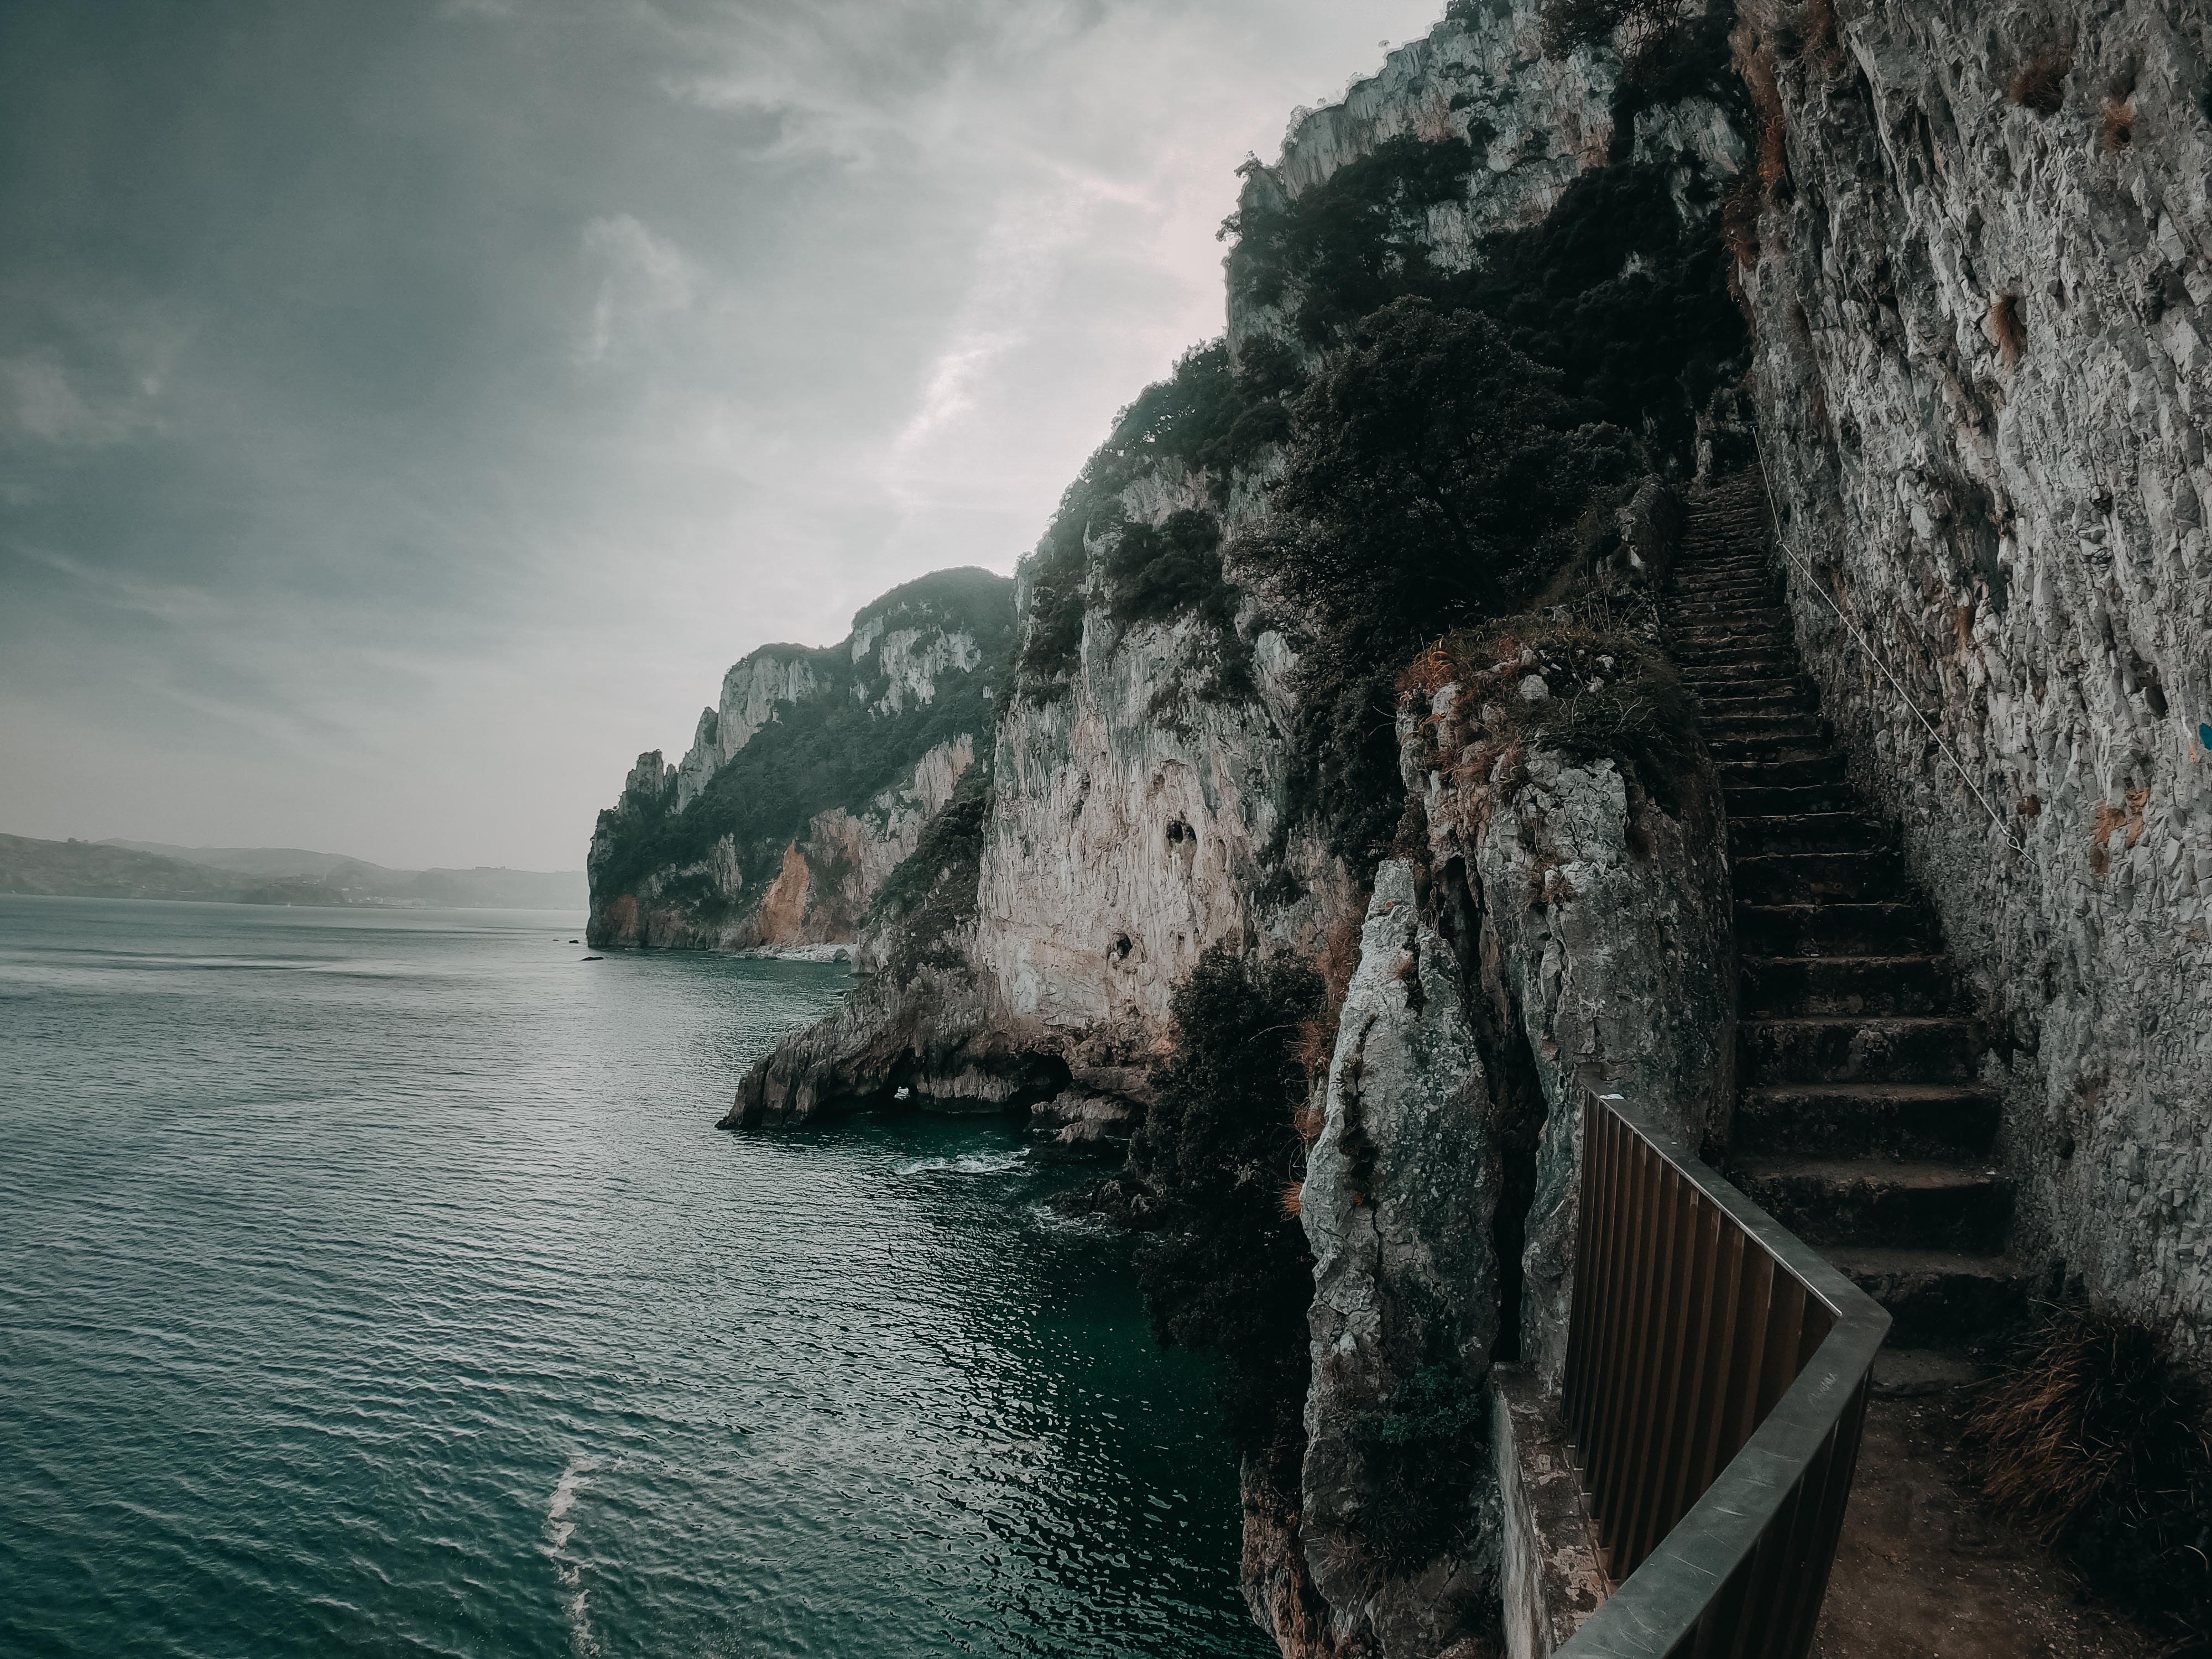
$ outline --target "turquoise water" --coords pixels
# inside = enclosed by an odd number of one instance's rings
[[[710,1128],[744,1066],[781,1032],[831,1007],[850,983],[842,968],[659,955],[585,962],[574,921],[530,912],[345,912],[0,896],[0,1653],[94,1655],[1265,1655],[1234,1591],[1238,1513],[1233,1454],[1214,1431],[1203,1368],[1151,1345],[1120,1242],[1071,1229],[1043,1207],[1057,1176],[1028,1170],[1007,1126],[891,1120],[790,1138],[737,1138]]]

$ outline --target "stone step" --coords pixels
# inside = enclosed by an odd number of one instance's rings
[[[1778,669],[1762,672],[1739,672],[1734,664],[1697,668],[1677,661],[1676,671],[1684,685],[1703,698],[1741,696],[1750,697],[1788,692],[1810,692],[1811,689],[1796,669]]]
[[[1840,764],[1831,763],[1815,781],[1769,785],[1755,782],[1727,784],[1723,795],[1731,823],[1740,820],[1754,821],[1849,811],[1859,804],[1856,793],[1843,777]]]
[[[1687,568],[1678,566],[1678,574],[1664,599],[1670,604],[1737,600],[1751,598],[1771,601],[1773,595],[1773,572],[1763,558],[1738,564],[1701,563]]]
[[[1770,733],[1717,732],[1707,734],[1707,746],[1720,766],[1769,765],[1798,763],[1824,765],[1840,773],[1844,759],[1825,732],[1791,732],[1784,730]]]
[[[1737,1068],[1740,1084],[1747,1087],[1802,1082],[1968,1082],[1974,1078],[1981,1035],[1972,1020],[1948,1016],[1812,1015],[1743,1018],[1738,1024]]]
[[[1850,1247],[1827,1252],[1832,1263],[1892,1313],[1890,1346],[1929,1341],[1955,1349],[2008,1333],[2027,1316],[2030,1303],[2028,1278],[2015,1264],[1999,1255],[1877,1247]]]
[[[1789,760],[1769,758],[1733,758],[1716,754],[1716,763],[1730,811],[1750,809],[1738,805],[1737,795],[1740,790],[1768,791],[1818,786],[1833,786],[1844,791],[1844,799],[1856,800],[1850,793],[1842,756],[1831,751],[1813,757]]]
[[[1667,617],[1670,635],[1676,643],[1691,643],[1746,637],[1767,637],[1778,641],[1794,640],[1794,632],[1787,617],[1765,615],[1759,608],[1746,606],[1716,610],[1712,614],[1688,617],[1677,613]]]
[[[1846,1159],[1883,1156],[1939,1160],[1986,1158],[1998,1127],[1999,1104],[1995,1093],[1972,1085],[1926,1084],[1768,1085],[1742,1090],[1734,1120],[1733,1141],[1737,1152]]]
[[[1738,903],[1735,913],[1738,945],[1744,954],[1765,956],[1889,956],[1936,949],[1938,938],[1932,916],[1921,902],[1904,902],[1760,906]]]
[[[1907,896],[1911,887],[1900,856],[1887,848],[1851,851],[1762,853],[1737,857],[1733,861],[1735,896],[1738,902],[1767,905],[1835,902],[1865,902]]]
[[[1746,1016],[1942,1015],[1955,1007],[1955,994],[1948,958],[1932,952],[1892,955],[1840,956],[1744,956],[1741,967],[1740,1011]]]
[[[1675,604],[1667,606],[1662,615],[1669,629],[1679,634],[1703,628],[1756,626],[1786,631],[1793,626],[1788,612],[1777,605],[1731,599],[1713,599]]]
[[[2000,1249],[2013,1207],[2011,1187],[1991,1170],[1930,1161],[1781,1159],[1753,1158],[1739,1162],[1738,1185],[1786,1228],[1814,1246],[1881,1247],[1928,1251],[1992,1253]]]
[[[1671,630],[1668,649],[1684,665],[1717,665],[1715,659],[1723,653],[1756,651],[1771,658],[1795,654],[1794,638],[1786,630],[1747,625],[1741,628],[1714,627]]]
[[[1771,574],[1763,569],[1755,572],[1721,573],[1683,580],[1662,601],[1671,611],[1679,607],[1700,606],[1735,610],[1765,607],[1775,605],[1775,591]]]
[[[1701,726],[1709,738],[1768,737],[1795,735],[1825,742],[1832,735],[1830,726],[1818,714],[1809,710],[1768,704],[1729,709],[1716,709],[1711,702],[1701,708]]]
[[[1794,648],[1782,648],[1765,644],[1684,644],[1674,654],[1678,665],[1700,679],[1727,673],[1742,678],[1759,678],[1787,676],[1801,672],[1801,664]]]
[[[1817,718],[1817,700],[1808,690],[1785,684],[1775,690],[1745,693],[1733,690],[1721,695],[1699,695],[1698,702],[1700,719],[1707,724],[1747,715],[1795,716]]]
[[[1787,610],[1772,583],[1771,572],[1762,562],[1755,568],[1733,569],[1701,566],[1688,571],[1660,601],[1669,615],[1693,610],[1727,611],[1745,609],[1770,609],[1787,616]]]
[[[1890,846],[1892,841],[1883,826],[1867,814],[1848,809],[1787,814],[1743,814],[1730,812],[1729,825],[1731,850],[1742,856],[1788,853],[1868,850]]]

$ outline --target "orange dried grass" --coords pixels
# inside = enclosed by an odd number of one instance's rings
[[[2107,99],[2103,105],[2100,141],[2100,148],[2106,155],[2114,155],[2130,147],[2133,143],[2136,112],[2131,103],[2119,99]]]
[[[2021,314],[2019,295],[2008,293],[1997,295],[1991,301],[1988,313],[1988,324],[1990,335],[1998,347],[2002,361],[2008,368],[2015,366],[2025,353],[2027,337],[2024,321]]]

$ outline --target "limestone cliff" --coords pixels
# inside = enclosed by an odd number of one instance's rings
[[[1315,1264],[1303,1419],[1245,1466],[1247,1595],[1286,1654],[1410,1659],[1479,1654],[1498,1634],[1494,1497],[1478,1478],[1410,1533],[1391,1494],[1409,1412],[1449,1443],[1460,1395],[1508,1361],[1557,1381],[1571,1271],[1582,1101],[1627,1094],[1717,1153],[1729,1138],[1738,986],[1728,829],[1697,711],[1665,668],[1653,595],[1682,500],[1764,456],[1798,641],[1869,795],[1895,817],[1984,1023],[2019,1218],[2009,1250],[2039,1274],[2212,1340],[2204,1127],[2212,1065],[2212,595],[2204,431],[2212,386],[2212,20],[2183,0],[2105,0],[2084,10],[1990,0],[1656,7],[1453,0],[1445,21],[1328,109],[1299,112],[1276,162],[1248,164],[1229,256],[1226,330],[1126,409],[1018,575],[1016,638],[965,797],[925,827],[878,906],[880,973],[831,1022],[786,1041],[745,1079],[727,1122],[758,1127],[888,1103],[1029,1111],[1059,1147],[1113,1148],[1149,1109],[1149,1067],[1185,1042],[1175,999],[1206,951],[1316,957],[1334,977],[1298,1115],[1305,1180],[1288,1197]],[[1419,440],[1388,489],[1332,519],[1321,487],[1397,441],[1419,414],[1358,398],[1345,364],[1413,339],[1474,341],[1556,398],[1517,492],[1540,495],[1551,459],[1587,470],[1571,514],[1481,541],[1425,469],[1473,468],[1496,443]],[[623,810],[696,812],[793,680],[797,659],[737,676],[683,768],[641,768]],[[1294,568],[1334,570],[1346,587],[1419,545],[1450,572],[1492,562],[1476,602],[1406,628],[1343,615]],[[1128,1173],[1097,1204],[1141,1222],[1153,1197]],[[958,672],[920,637],[898,659]]]
[[[1894,817],[1996,1040],[1984,1076],[2004,1099],[2000,1151],[2018,1195],[2013,1254],[2185,1336],[2202,1357],[2212,1341],[2212,1173],[2203,1135],[2212,1078],[2212,555],[2206,436],[2212,392],[2212,15],[2189,0],[2120,0],[2077,8],[1929,0],[1907,8],[1839,3],[1820,27],[1785,10],[1747,29],[1747,64],[1764,91],[1767,187],[1739,218],[1740,281],[1758,318],[1757,416],[1790,555],[1784,570],[1802,648],[1854,761],[1854,780]]]
[[[954,570],[909,582],[861,611],[847,641],[823,650],[771,644],[750,653],[725,675],[719,706],[702,711],[692,749],[673,767],[655,752],[641,756],[614,807],[601,813],[589,855],[592,945],[732,949],[861,941],[875,896],[948,804],[980,752],[988,757],[994,698],[1003,692],[1012,627],[1012,582],[981,570]]]

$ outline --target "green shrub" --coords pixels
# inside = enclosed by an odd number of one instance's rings
[[[1591,492],[1641,471],[1638,447],[1624,431],[1601,425],[1577,425],[1559,375],[1518,353],[1481,312],[1443,312],[1425,301],[1405,297],[1361,322],[1293,404],[1294,433],[1269,520],[1238,554],[1268,575],[1309,635],[1299,672],[1300,712],[1295,746],[1299,801],[1317,813],[1334,848],[1360,869],[1384,854],[1402,806],[1395,728],[1399,668],[1437,634],[1513,610],[1574,548],[1576,526]]]
[[[958,965],[960,937],[975,918],[978,904],[981,858],[993,793],[991,765],[981,758],[963,772],[946,805],[923,828],[914,852],[896,866],[878,890],[871,907],[871,923],[892,929],[888,965],[894,975],[904,980],[925,967],[946,968]]]
[[[1459,282],[1454,297],[1492,316],[1516,350],[1560,372],[1558,388],[1582,421],[1605,421],[1647,435],[1658,453],[1686,464],[1693,441],[1695,412],[1723,380],[1733,377],[1747,345],[1747,331],[1727,289],[1727,255],[1714,228],[1718,209],[1686,226],[1674,205],[1668,165],[1621,161],[1577,177],[1543,222],[1487,240],[1480,268]]]
[[[1224,582],[1219,551],[1222,532],[1211,514],[1182,508],[1170,514],[1162,525],[1125,524],[1107,561],[1106,570],[1113,588],[1112,615],[1122,625],[1181,612],[1197,612],[1224,626],[1233,619],[1234,593]]]
[[[1363,1532],[1370,1548],[1393,1573],[1411,1574],[1456,1544],[1471,1519],[1471,1502],[1492,1437],[1492,1413],[1484,1388],[1453,1363],[1441,1362],[1425,1366],[1402,1382],[1380,1408],[1354,1414],[1346,1427],[1367,1468],[1369,1501]]]
[[[1687,805],[1686,785],[1698,770],[1698,715],[1672,660],[1640,627],[1633,609],[1601,596],[1584,595],[1544,609],[1499,618],[1443,638],[1407,670],[1400,687],[1406,710],[1421,718],[1433,693],[1449,683],[1460,688],[1451,715],[1435,724],[1431,742],[1436,768],[1454,774],[1462,799],[1481,802],[1495,763],[1505,751],[1541,744],[1576,763],[1612,759],[1671,811]],[[1520,686],[1532,675],[1544,680],[1547,695],[1534,701],[1521,696]]]
[[[1295,1049],[1301,1026],[1322,1009],[1322,979],[1302,960],[1239,957],[1218,944],[1205,952],[1172,1000],[1176,1048],[1131,1149],[1129,1170],[1158,1200],[1159,1229],[1145,1238],[1136,1263],[1156,1332],[1164,1341],[1212,1352],[1219,1358],[1218,1390],[1229,1428],[1243,1447],[1260,1448],[1294,1428],[1308,1384],[1305,1312],[1312,1294],[1311,1259],[1300,1226],[1282,1206],[1282,1188],[1302,1167],[1303,1148],[1291,1115],[1305,1092],[1306,1077]]]
[[[1237,211],[1224,222],[1224,232],[1237,238],[1229,262],[1230,283],[1249,304],[1265,307],[1292,301],[1294,325],[1303,338],[1316,345],[1328,343],[1356,320],[1401,295],[1439,293],[1445,283],[1418,234],[1428,206],[1462,197],[1477,158],[1471,144],[1459,137],[1431,142],[1402,133],[1290,199],[1262,168],[1250,167]]]
[[[1016,690],[1034,702],[1063,695],[1078,665],[1092,576],[1092,547],[1106,543],[1113,617],[1123,625],[1195,609],[1208,617],[1221,635],[1221,667],[1212,682],[1217,692],[1247,684],[1249,649],[1234,636],[1235,591],[1220,574],[1218,528],[1207,514],[1188,508],[1161,526],[1128,526],[1120,495],[1167,462],[1200,476],[1218,501],[1225,497],[1231,471],[1288,432],[1289,418],[1281,398],[1304,378],[1295,354],[1270,339],[1251,341],[1233,369],[1225,340],[1216,339],[1184,353],[1168,380],[1148,386],[1117,417],[1112,432],[1067,489],[1033,557],[1027,627],[1017,662]]]

